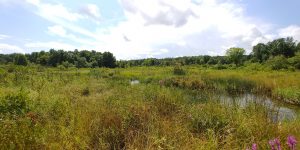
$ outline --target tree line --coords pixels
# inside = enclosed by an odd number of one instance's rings
[[[203,65],[224,65],[233,64],[237,66],[242,66],[245,62],[254,63],[267,64],[271,65],[272,69],[286,69],[289,65],[295,67],[296,69],[300,69],[300,42],[295,41],[291,36],[286,38],[282,38],[276,39],[265,44],[263,43],[259,43],[253,47],[252,51],[249,55],[245,55],[245,49],[237,47],[233,47],[227,50],[225,56],[211,56],[207,55],[201,56],[183,57],[158,59],[152,58],[135,60],[121,61],[116,62],[119,67],[145,66],[170,66],[178,64],[185,65],[190,65],[194,64]]]
[[[211,56],[207,55],[172,58],[167,58],[159,59],[153,58],[133,60],[123,60],[117,61],[113,54],[109,52],[104,52],[104,53],[93,51],[89,51],[85,50],[81,51],[76,50],[72,51],[56,50],[52,49],[48,52],[43,51],[39,52],[34,52],[30,54],[8,54],[6,55],[0,54],[0,64],[6,64],[13,63],[17,65],[39,64],[39,65],[52,67],[63,66],[67,68],[71,67],[84,68],[106,67],[110,68],[119,67],[123,68],[137,66],[161,66],[188,65],[196,64],[201,65],[226,65],[233,64],[237,66],[240,66],[247,62],[253,63],[268,64],[274,69],[285,69],[289,66],[292,66],[300,70],[300,42],[295,41],[291,36],[286,38],[282,38],[276,39],[265,44],[264,43],[260,43],[254,46],[251,53],[249,55],[245,55],[245,51],[243,48],[235,47],[228,49],[225,56]]]
[[[34,64],[38,64],[44,66],[48,66],[52,67],[63,66],[67,68],[71,67],[84,68],[106,67],[111,68],[116,67],[116,59],[113,54],[109,52],[105,52],[101,53],[101,52],[82,50],[84,51],[77,51],[79,50],[72,51],[56,50],[52,49],[48,52],[43,51],[39,52],[33,52],[30,54],[16,54],[18,53],[3,55],[5,54],[0,54],[0,64],[4,64],[13,63],[16,65],[21,65],[26,66],[31,63]]]

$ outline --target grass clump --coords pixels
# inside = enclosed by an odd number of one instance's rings
[[[173,72],[173,74],[176,75],[185,75],[186,74],[184,70],[183,69],[180,64],[178,64],[174,67]]]
[[[283,99],[283,100],[288,102],[291,103],[300,105],[300,89],[293,87],[295,88],[280,88],[275,90],[275,94],[274,95],[278,97],[280,98],[278,99]]]

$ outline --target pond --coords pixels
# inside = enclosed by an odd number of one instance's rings
[[[192,94],[195,100],[207,101],[208,100],[215,100],[223,105],[230,106],[236,106],[242,108],[243,108],[251,104],[253,104],[257,106],[264,106],[267,110],[269,114],[268,115],[272,121],[276,122],[287,121],[295,119],[299,116],[300,112],[300,107],[298,106],[286,104],[286,103],[271,99],[271,98],[266,96],[253,94],[252,93],[238,94],[231,94],[220,92],[203,93],[198,91],[197,93]]]
[[[282,102],[277,100],[273,100],[273,99],[267,96],[261,95],[257,95],[252,93],[236,94],[230,94],[226,92],[208,91],[190,90],[186,90],[186,93],[192,101],[197,102],[204,102],[210,100],[215,100],[223,105],[230,106],[236,106],[242,108],[244,108],[249,105],[253,104],[256,106],[264,106],[268,112],[268,115],[273,122],[277,122],[294,120],[295,119],[300,116],[300,107]],[[130,80],[130,85],[136,85],[140,84],[140,80]]]

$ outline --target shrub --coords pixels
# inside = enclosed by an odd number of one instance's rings
[[[293,57],[288,59],[289,63],[297,69],[300,69],[300,52],[296,53],[297,54]]]
[[[5,80],[5,79],[8,75],[8,74],[5,70],[0,68],[0,82],[6,81]]]
[[[287,59],[283,56],[282,55],[280,56],[276,56],[268,60],[266,64],[273,70],[275,70],[288,69],[288,63]]]
[[[174,67],[173,71],[174,75],[185,75],[185,72],[182,67],[178,64]]]
[[[220,64],[216,64],[213,68],[219,70],[227,69],[227,66],[225,65]]]
[[[66,69],[66,67],[62,65],[60,65],[56,67],[61,71],[67,70]]]
[[[29,111],[29,108],[27,104],[28,98],[27,94],[22,90],[19,93],[15,94],[10,94],[6,96],[1,100],[0,107],[1,108],[0,111],[1,114],[18,115],[23,115]]]

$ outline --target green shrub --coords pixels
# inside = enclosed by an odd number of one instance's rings
[[[28,99],[28,97],[26,93],[22,90],[19,93],[15,94],[10,94],[1,99],[0,109],[0,113],[2,114],[17,115],[22,115],[26,114],[29,110],[28,103],[27,105]]]
[[[288,59],[288,60],[291,65],[297,69],[300,69],[300,52],[296,53],[297,54],[293,57]]]
[[[6,70],[0,68],[0,83],[5,81],[5,79],[8,75],[8,72],[7,74]]]
[[[66,69],[66,67],[62,65],[60,65],[56,67],[61,71],[67,70]]]
[[[281,55],[282,56],[276,56],[268,60],[266,63],[272,70],[275,70],[288,69],[289,64],[288,63],[287,59],[285,57]]]
[[[225,65],[220,64],[216,64],[213,68],[219,70],[227,69],[227,66]]]
[[[185,75],[185,72],[182,67],[178,64],[174,67],[173,72],[173,74],[176,75]]]

